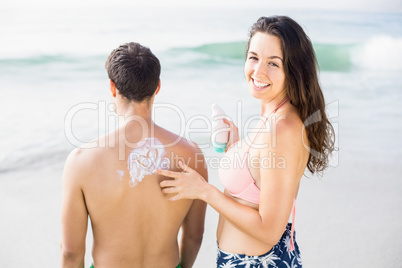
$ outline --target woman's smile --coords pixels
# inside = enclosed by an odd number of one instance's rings
[[[251,78],[251,79],[255,87],[254,90],[255,90],[259,91],[264,90],[270,86],[270,84],[268,83],[261,82],[252,77]]]

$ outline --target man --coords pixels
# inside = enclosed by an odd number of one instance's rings
[[[62,267],[84,267],[85,241],[89,214],[94,237],[92,250],[93,264],[94,268],[105,268],[146,267],[157,268],[192,267],[201,244],[204,228],[206,204],[202,201],[194,200],[168,201],[169,196],[162,193],[159,183],[163,180],[163,176],[153,174],[153,170],[158,169],[181,170],[177,161],[183,161],[206,178],[207,172],[204,159],[200,149],[187,140],[164,129],[155,124],[152,119],[152,108],[155,95],[160,91],[160,63],[150,50],[137,43],[127,43],[115,49],[107,59],[106,67],[110,80],[110,88],[120,120],[119,128],[99,139],[97,144],[106,144],[106,146],[88,149],[80,148],[71,152],[67,159],[63,176],[61,260]],[[177,238],[181,227],[181,239],[179,244]]]

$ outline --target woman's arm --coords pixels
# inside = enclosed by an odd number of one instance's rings
[[[181,166],[185,172],[181,173],[166,171],[158,171],[159,174],[174,178],[174,180],[168,180],[162,181],[160,185],[165,193],[177,193],[171,200],[188,199],[200,199],[205,201],[241,231],[269,245],[275,245],[282,235],[290,214],[298,183],[297,172],[300,162],[300,150],[304,150],[297,140],[298,135],[294,128],[287,126],[282,126],[276,130],[276,144],[260,152],[260,160],[261,194],[259,211],[245,205],[239,203],[226,196],[216,188],[208,183],[196,172],[182,163]],[[278,159],[280,156],[284,161],[284,166],[267,166],[267,161],[274,156]],[[272,141],[271,132],[263,140]]]

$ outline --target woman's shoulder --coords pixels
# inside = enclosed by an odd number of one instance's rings
[[[263,142],[268,145],[260,150],[260,157],[275,157],[276,160],[283,159],[287,167],[292,167],[288,170],[304,170],[306,160],[308,157],[308,151],[307,149],[309,145],[304,125],[300,118],[294,114],[279,114],[280,120],[275,121],[275,125],[271,126],[271,131],[267,132],[263,134]]]
[[[271,130],[270,133],[272,134],[276,134],[277,136],[296,137],[300,137],[300,135],[304,130],[304,125],[297,112],[298,111],[289,110],[291,111],[289,111],[285,113],[275,114],[273,119],[271,120],[270,125]]]
[[[270,132],[263,132],[263,142],[269,145],[268,149],[272,151],[273,149],[278,150],[285,149],[291,147],[293,151],[304,148],[303,144],[307,138],[304,125],[297,112],[291,111],[289,112],[276,114],[273,118],[270,123]]]

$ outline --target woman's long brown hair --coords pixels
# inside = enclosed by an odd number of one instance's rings
[[[304,124],[308,139],[310,153],[307,165],[308,170],[312,173],[316,173],[321,174],[327,167],[329,162],[329,158],[334,149],[335,135],[334,130],[326,115],[324,97],[318,79],[318,65],[312,43],[300,25],[291,18],[284,16],[273,16],[271,17],[262,17],[251,27],[250,34],[247,50],[248,52],[251,38],[258,32],[266,33],[278,37],[281,41],[281,48],[284,59],[284,70],[286,77],[285,87],[287,95],[292,103],[297,109]]]

